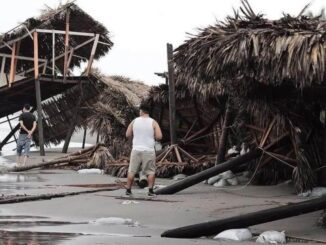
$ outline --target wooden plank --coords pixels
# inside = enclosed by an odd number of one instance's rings
[[[2,57],[2,62],[1,67],[0,78],[1,80],[4,76],[4,72],[6,60],[6,57]]]
[[[75,51],[80,48],[81,48],[86,45],[93,41],[96,38],[92,38],[88,40],[79,45],[78,45],[75,47],[74,48]],[[34,71],[34,68],[32,68],[28,70],[20,73],[17,75],[21,75]],[[64,53],[56,57],[54,61],[55,61],[63,57],[64,57]],[[39,67],[42,67],[46,64],[44,63],[42,64],[40,64]],[[49,62],[50,63],[54,62],[53,61],[52,58]],[[68,53],[72,52],[69,49]]]
[[[71,10],[67,9],[66,14],[66,21],[65,38],[65,43],[64,60],[64,74],[63,72],[64,80],[65,80],[67,74],[68,68],[67,66],[68,62],[68,57],[69,41],[69,29],[70,15],[70,11]]]
[[[65,34],[67,33],[66,31],[58,30],[41,29],[36,29],[37,32],[39,33],[54,34],[52,33],[57,34],[67,35]],[[95,37],[96,34],[94,33],[80,32],[68,31],[69,36],[80,36],[91,37]],[[105,44],[107,43],[102,43],[101,41],[101,44]]]
[[[168,75],[169,79],[168,78],[169,84],[169,109],[170,129],[170,137],[171,143],[172,145],[176,144],[177,140],[176,131],[176,120],[175,99],[175,85],[174,76],[173,55],[173,45],[168,43],[167,46],[168,71]]]
[[[262,147],[263,147],[266,141],[267,140],[270,133],[276,121],[276,118],[274,118],[270,124],[265,134],[264,134],[259,146]]]
[[[16,69],[15,68],[15,60],[14,56],[15,58],[16,47],[17,43],[14,43],[13,45],[11,59],[10,71],[9,82],[9,87],[11,87],[11,84],[14,82]]]
[[[95,38],[91,52],[91,54],[89,59],[87,68],[86,73],[87,77],[90,73],[91,69],[95,54],[99,39],[99,34],[97,34]]]
[[[23,60],[30,61],[34,61],[34,57],[30,57],[24,56],[14,55],[14,58],[17,60]],[[0,57],[12,58],[11,57],[13,56],[8,54],[2,53],[0,53]],[[45,59],[40,59],[38,60],[44,62],[47,60]]]
[[[45,156],[44,143],[43,127],[42,114],[41,94],[41,91],[39,77],[35,77],[35,86],[36,94],[37,112],[38,116],[37,117],[38,135],[39,140],[40,154],[41,156]],[[34,36],[34,41],[38,38]],[[35,74],[35,76],[37,75],[39,74]]]
[[[176,154],[177,160],[180,164],[182,161],[180,153],[179,153],[177,145],[175,145],[173,146],[174,150],[175,154]]]
[[[54,77],[55,73],[55,34],[53,30],[52,39],[52,62],[53,60],[52,65],[52,74]]]
[[[38,79],[39,75],[39,62],[38,58],[39,60],[38,53],[38,34],[39,33],[35,32],[33,33],[34,53],[34,75],[35,79]]]

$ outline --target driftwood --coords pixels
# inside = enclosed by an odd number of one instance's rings
[[[94,153],[102,144],[98,144],[96,145],[83,150],[78,151],[68,155],[50,161],[33,164],[24,166],[17,166],[10,168],[5,169],[2,171],[7,172],[20,172],[29,170],[37,168],[42,168],[52,166],[58,164],[63,165],[67,165],[73,163],[88,162],[90,158]]]
[[[159,189],[154,192],[157,194],[173,194],[203,181],[209,178],[226,171],[231,169],[242,164],[248,163],[251,160],[256,158],[261,155],[262,151],[258,148],[248,153],[220,164],[208,169],[196,174],[190,176],[180,181],[166,187],[162,188]]]
[[[171,230],[166,231],[161,235],[162,237],[179,238],[194,238],[204,236],[210,236],[215,235],[225,230],[230,229],[243,228],[255,225],[273,221],[291,217],[316,211],[321,210],[326,208],[326,196],[302,202],[289,204],[284,206],[263,210],[260,211],[242,215],[203,223],[187,226]]]
[[[0,204],[5,204],[16,203],[32,201],[47,200],[54,198],[59,198],[68,196],[72,196],[76,195],[93,193],[105,191],[112,191],[120,189],[121,188],[116,187],[113,187],[109,188],[99,189],[82,191],[72,192],[68,192],[52,194],[44,194],[32,196],[22,196],[14,197],[6,199],[0,200]]]

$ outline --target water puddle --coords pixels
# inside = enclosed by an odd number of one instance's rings
[[[40,232],[18,231],[6,231],[0,230],[0,244],[25,245],[52,245],[59,244],[64,241],[69,240],[78,236],[82,234],[74,233],[69,233],[47,232]]]
[[[24,174],[11,173],[7,174],[0,174],[0,183],[12,183],[29,182],[41,182],[45,180],[40,177],[40,176],[33,174]]]

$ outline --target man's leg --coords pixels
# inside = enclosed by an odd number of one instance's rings
[[[155,174],[151,174],[149,175],[148,176],[148,187],[151,189],[153,189],[155,182]]]
[[[143,152],[142,157],[142,171],[147,175],[148,183],[149,190],[148,195],[153,196],[154,194],[153,189],[155,181],[155,177],[156,165],[155,163],[156,159],[155,152],[149,151],[147,152]]]
[[[131,189],[134,181],[135,175],[139,170],[140,164],[141,164],[141,160],[139,156],[140,152],[136,151],[132,151],[130,156],[130,160],[128,172],[127,183],[127,190],[126,194],[131,194]]]
[[[22,137],[23,136],[19,135],[17,143],[17,166],[20,166],[22,162],[22,156],[21,158],[23,148],[22,143]]]
[[[23,165],[25,166],[27,162],[27,160],[29,156],[30,150],[31,140],[30,138],[26,138],[24,146],[24,156]]]

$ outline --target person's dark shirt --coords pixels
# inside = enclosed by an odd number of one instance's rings
[[[33,124],[36,120],[34,115],[32,113],[28,112],[24,112],[20,115],[19,120],[19,121],[23,121],[24,126],[29,130],[31,130],[33,128]],[[21,126],[20,133],[21,134],[28,134],[28,132],[26,132]]]

